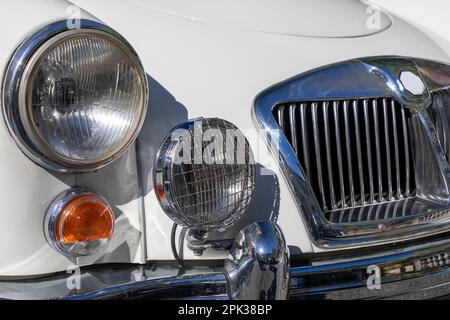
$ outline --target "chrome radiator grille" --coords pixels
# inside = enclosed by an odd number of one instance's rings
[[[409,140],[407,119],[410,115],[409,111],[394,100],[387,98],[302,102],[277,105],[273,110],[273,115],[296,153],[323,212],[327,212],[405,199],[414,196],[415,182]]]

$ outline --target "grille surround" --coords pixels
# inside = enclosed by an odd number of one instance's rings
[[[297,206],[304,219],[306,229],[311,240],[315,246],[323,248],[351,248],[356,246],[380,244],[417,238],[443,232],[450,231],[449,189],[450,181],[450,167],[436,137],[433,121],[429,113],[429,108],[432,101],[430,92],[442,85],[442,74],[446,75],[450,82],[450,65],[406,57],[389,56],[363,58],[345,61],[306,72],[274,85],[262,92],[255,98],[253,112],[255,122],[266,134],[269,147],[280,165],[281,170]],[[277,105],[303,101],[308,102],[359,99],[370,99],[374,97],[392,98],[412,112],[413,116],[407,119],[411,138],[411,153],[413,158],[415,178],[415,192],[414,205],[406,205],[408,213],[396,219],[389,219],[381,222],[371,219],[367,221],[358,220],[343,224],[331,222],[326,218],[299,160],[286,136],[282,132],[272,112]],[[402,84],[400,79],[403,72],[412,73],[423,81],[425,89],[421,94],[413,94]],[[430,78],[431,70],[438,70],[440,76]],[[361,206],[364,210],[372,206]]]

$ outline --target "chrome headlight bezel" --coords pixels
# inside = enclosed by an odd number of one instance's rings
[[[126,39],[109,27],[96,21],[81,19],[79,28],[74,29],[69,28],[65,20],[52,23],[34,33],[23,41],[14,53],[7,67],[2,86],[2,108],[6,124],[11,135],[22,152],[35,163],[48,170],[60,173],[78,173],[95,171],[107,165],[125,153],[135,140],[139,133],[145,117],[148,101],[148,85],[146,75],[142,63],[137,54]],[[52,150],[46,142],[26,119],[30,116],[26,100],[26,91],[33,68],[40,59],[40,55],[53,45],[62,39],[80,34],[97,34],[116,44],[125,51],[139,70],[139,75],[142,86],[142,93],[143,101],[139,113],[139,119],[131,132],[116,146],[112,149],[110,154],[94,161],[82,161],[59,155]]]

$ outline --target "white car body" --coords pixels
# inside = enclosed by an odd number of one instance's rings
[[[367,10],[367,5],[357,1],[290,1],[242,2],[239,12],[234,9],[238,1],[76,0],[72,3],[62,0],[48,0],[34,1],[17,0],[1,2],[0,23],[2,31],[0,53],[0,71],[2,75],[13,52],[26,36],[50,22],[72,18],[77,12],[74,4],[79,7],[82,18],[101,21],[117,31],[131,43],[141,59],[148,77],[150,93],[149,107],[144,126],[137,140],[138,148],[134,146],[122,157],[98,172],[74,175],[49,172],[30,161],[17,147],[4,122],[0,121],[0,198],[2,206],[0,213],[0,276],[5,278],[40,275],[65,270],[72,264],[85,265],[104,263],[140,263],[173,260],[170,244],[170,231],[173,223],[161,208],[154,194],[151,169],[160,143],[171,128],[184,120],[199,117],[218,117],[230,121],[246,133],[256,129],[251,113],[255,96],[263,90],[281,81],[311,69],[352,58],[383,55],[409,56],[450,62],[448,46],[434,41],[435,37],[392,15],[380,14],[380,30],[367,29],[366,21],[373,12]],[[76,261],[58,253],[47,244],[43,231],[43,218],[49,203],[61,192],[71,187],[80,185],[94,189],[111,203],[117,215],[115,232],[106,251],[89,257],[80,257]],[[243,227],[254,221],[266,219],[275,214],[292,253],[313,253],[331,249],[319,248],[310,241],[303,221],[280,170],[261,139],[249,139],[258,160],[272,175],[258,176],[255,196],[249,210],[233,228],[215,236],[219,238],[232,238]],[[207,260],[224,259],[225,251],[208,250],[199,258],[185,247],[182,254],[184,260]],[[138,170],[137,157],[143,167]],[[279,199],[273,199],[277,188]],[[274,211],[274,202],[279,202]]]

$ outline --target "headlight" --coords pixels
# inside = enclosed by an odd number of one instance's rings
[[[10,130],[21,148],[32,160],[49,169],[60,171],[90,171],[105,165],[122,154],[136,137],[144,118],[147,104],[147,86],[145,73],[137,55],[125,40],[112,30],[98,23],[83,20],[80,29],[67,30],[65,22],[54,23],[31,37],[20,46],[11,62],[4,81],[4,111]]]
[[[252,152],[248,143],[240,130],[232,124],[224,120],[215,119],[198,119],[186,122],[175,128],[166,138],[162,144],[157,157],[154,170],[154,189],[163,209],[174,221],[181,225],[204,230],[224,230],[238,220],[248,207],[255,187],[255,166]]]

